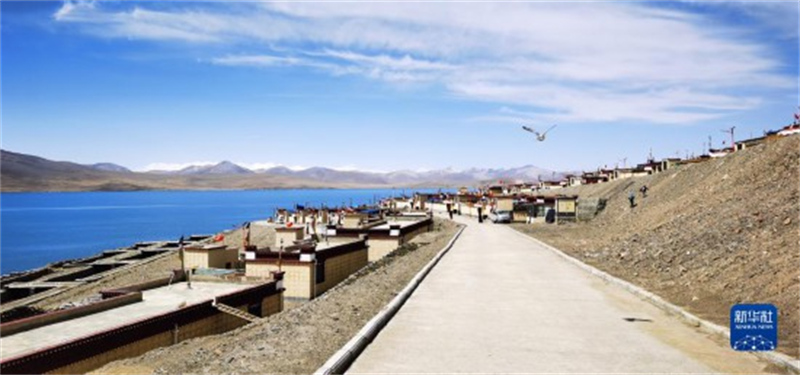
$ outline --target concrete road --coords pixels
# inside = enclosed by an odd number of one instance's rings
[[[597,373],[764,373],[766,365],[750,354],[734,352],[721,339],[709,337],[671,317],[651,305],[616,287],[606,284],[508,227],[461,218],[456,219],[469,225],[452,249],[432,271],[394,318],[350,368],[349,373],[543,373],[564,372]]]

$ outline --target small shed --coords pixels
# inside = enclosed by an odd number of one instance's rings
[[[573,222],[576,221],[576,216],[577,208],[576,210],[578,196],[557,196],[555,200],[556,216],[556,221],[569,221]]]
[[[184,260],[187,268],[220,268],[229,269],[234,268],[239,259],[238,250],[235,248],[229,248],[223,244],[208,244],[201,246],[190,246],[184,248]]]

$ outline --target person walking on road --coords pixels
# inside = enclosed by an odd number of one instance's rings
[[[640,192],[642,193],[642,197],[645,198],[647,197],[648,186],[644,185],[640,188]]]
[[[478,221],[479,223],[483,223],[483,209],[481,205],[478,205],[477,209],[478,217]]]
[[[634,208],[636,206],[635,202],[635,198],[636,196],[634,191],[632,189],[629,193],[628,199],[630,203],[630,208]]]
[[[447,203],[446,206],[447,211],[449,215],[450,220],[454,219],[453,218],[453,214],[452,205],[451,203]]]

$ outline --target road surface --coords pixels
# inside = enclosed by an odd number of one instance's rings
[[[721,339],[709,337],[613,285],[609,285],[566,261],[551,251],[508,227],[464,218],[456,219],[468,225],[453,247],[427,277],[398,313],[349,369],[349,373],[533,373],[552,372],[633,373],[726,373],[764,373],[766,365],[750,354],[731,351]]]

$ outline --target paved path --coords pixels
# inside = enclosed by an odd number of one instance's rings
[[[350,368],[349,373],[513,373],[572,372],[617,373],[624,372],[657,373],[763,372],[765,365],[749,354],[734,352],[721,343],[687,326],[628,293],[603,282],[567,262],[549,250],[507,227],[458,218],[469,225],[452,249],[433,270],[399,312]]]

